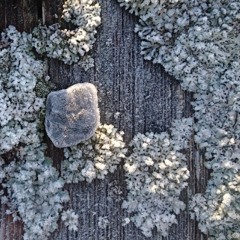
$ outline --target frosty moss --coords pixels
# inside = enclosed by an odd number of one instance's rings
[[[1,41],[7,46],[0,50],[0,91],[1,89],[0,98],[1,109],[0,120],[0,154],[7,152],[16,146],[20,143],[25,144],[33,143],[38,138],[37,133],[38,129],[37,129],[39,121],[38,118],[38,112],[43,108],[44,98],[37,97],[35,91],[36,84],[40,79],[44,82],[47,76],[46,69],[46,62],[39,60],[38,61],[32,52],[31,41],[31,36],[25,33],[19,33],[13,26],[9,26],[1,35]]]

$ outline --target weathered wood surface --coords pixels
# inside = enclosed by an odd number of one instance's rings
[[[121,8],[115,0],[100,0],[102,11],[102,25],[98,28],[97,41],[92,52],[95,62],[95,67],[86,73],[78,66],[67,66],[56,60],[49,60],[49,73],[53,82],[57,84],[58,90],[79,82],[91,82],[97,86],[99,94],[101,114],[101,122],[113,124],[125,133],[125,140],[130,141],[134,135],[139,132],[144,133],[148,131],[160,132],[168,130],[171,123],[176,118],[192,116],[191,104],[192,95],[181,90],[178,82],[168,75],[160,65],[154,65],[150,62],[144,61],[139,48],[140,40],[133,31],[137,18],[131,15]],[[122,200],[127,195],[122,165],[117,171],[102,181],[97,180],[90,184],[84,183],[66,186],[70,192],[71,198],[69,206],[79,213],[79,231],[75,233],[69,232],[60,221],[58,230],[50,239],[57,240],[142,240],[146,239],[132,223],[122,227],[122,219],[129,215],[121,209]],[[55,13],[60,17],[63,0],[45,0],[45,12],[41,9],[43,2],[39,0],[0,0],[0,31],[11,24],[16,26],[18,30],[30,31],[37,23],[43,14],[48,25],[57,21]],[[208,175],[203,166],[203,160],[199,157],[192,143],[188,153],[188,164],[191,174],[188,188],[182,192],[181,197],[187,205],[192,194],[204,191]],[[172,227],[167,240],[197,240],[206,239],[197,228],[197,223],[189,218],[188,208],[178,216],[179,224]],[[22,240],[22,223],[12,223],[11,217],[5,215],[5,206],[2,206],[1,211],[0,240]],[[55,148],[48,139],[49,155],[55,160],[56,166],[60,166],[63,156],[63,152]],[[98,217],[106,217],[110,224],[104,229],[100,229],[98,225]],[[151,240],[160,240],[161,236],[155,232]],[[114,117],[116,112],[120,113],[118,118]]]

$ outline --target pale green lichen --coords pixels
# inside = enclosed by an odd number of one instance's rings
[[[41,123],[44,116],[44,104],[45,98],[51,87],[47,73],[47,62],[42,60],[38,60],[35,54],[35,50],[41,52],[38,48],[41,44],[47,48],[43,50],[50,56],[55,57],[52,55],[56,50],[56,44],[51,34],[42,39],[41,37],[46,33],[54,31],[63,34],[61,41],[66,41],[72,53],[65,49],[58,58],[68,63],[73,63],[78,57],[78,59],[91,49],[95,39],[96,30],[95,29],[100,22],[100,7],[92,1],[71,1],[67,0],[65,3],[63,16],[66,21],[71,21],[79,27],[74,31],[61,30],[55,25],[48,28],[43,26],[35,28],[34,34],[20,33],[13,26],[9,26],[1,35],[0,46],[0,103],[1,107],[0,122],[0,183],[3,190],[0,191],[1,203],[7,204],[8,208],[7,213],[12,215],[14,221],[22,220],[24,224],[24,234],[23,238],[26,240],[39,239],[43,240],[50,239],[52,234],[57,228],[59,219],[62,213],[62,220],[70,230],[77,230],[77,215],[69,210],[63,211],[63,204],[69,201],[69,197],[68,192],[63,189],[65,183],[64,179],[59,176],[59,172],[52,166],[52,161],[45,156],[46,147],[43,143],[42,135],[43,129]],[[83,40],[78,42],[79,38]]]
[[[50,236],[58,227],[57,223],[65,202],[69,201],[69,194],[63,189],[64,183],[63,179],[59,178],[59,174],[44,155],[45,148],[40,145],[43,145],[39,142],[34,144],[19,148],[18,158],[18,162],[11,162],[11,164],[6,166],[5,169],[1,169],[1,172],[5,172],[5,178],[2,186],[6,189],[9,199],[8,206],[12,213],[18,213],[24,224],[24,234],[23,238],[26,240],[35,239],[48,239]],[[15,215],[15,220],[18,220],[17,215]]]
[[[32,33],[33,36],[32,43],[38,53],[45,54],[49,57],[58,59],[62,61],[66,64],[78,63],[86,70],[93,66],[93,59],[88,57],[83,58],[92,48],[96,40],[95,36],[97,32],[96,29],[101,23],[101,19],[100,15],[101,9],[99,4],[92,0],[84,1],[86,0],[65,0],[63,7],[63,12],[62,17],[66,22],[70,22],[75,26],[75,30],[61,29],[61,24],[55,24],[48,26],[39,26],[35,28]],[[84,60],[84,64],[82,60]]]
[[[187,185],[187,179],[190,178],[185,155],[181,151],[186,148],[192,132],[192,119],[185,119],[173,122],[175,123],[171,130],[171,135],[165,132],[158,134],[151,133],[143,134],[137,134],[129,145],[133,148],[131,154],[126,159],[124,166],[126,173],[126,179],[128,192],[127,199],[123,203],[123,208],[133,215],[131,219],[136,226],[140,228],[145,236],[152,237],[152,231],[155,227],[162,236],[167,236],[170,226],[177,223],[176,215],[180,214],[180,211],[185,209],[185,204],[179,198],[181,192]]]
[[[25,33],[19,33],[13,26],[9,26],[1,35],[1,42],[5,43],[6,47],[0,50],[0,103],[1,107],[0,122],[0,155],[10,150],[20,144],[31,144],[37,137],[37,130],[39,122],[37,117],[44,105],[44,98],[37,97],[37,96],[34,90],[39,80],[44,81],[47,76],[46,67],[46,62],[39,60],[37,60],[32,51],[31,43],[31,36]]]
[[[67,183],[76,183],[85,180],[91,183],[95,178],[102,179],[109,173],[113,173],[116,169],[118,164],[124,159],[127,151],[125,144],[123,140],[123,132],[118,133],[116,128],[112,125],[103,124],[99,126],[92,138],[77,145],[69,148],[65,148],[64,151],[65,160],[62,162],[61,169],[62,178],[63,177]]]
[[[51,91],[56,90],[56,85],[50,81],[49,82],[50,77],[47,76],[45,79],[39,79],[36,83],[36,85],[34,89],[35,92],[37,97],[44,98],[45,100],[47,96]]]
[[[240,79],[239,67],[240,63],[240,36],[239,32],[240,16],[240,2],[235,0],[200,1],[194,0],[167,0],[163,1],[141,0],[118,0],[122,6],[126,7],[130,12],[139,16],[139,22],[135,30],[141,39],[141,52],[147,60],[162,64],[167,71],[178,79],[184,89],[194,92],[194,99],[192,103],[194,111],[195,122],[194,126],[195,134],[194,138],[200,149],[205,150],[206,167],[213,171],[205,193],[194,198],[192,208],[199,222],[200,229],[206,233],[209,233],[212,239],[237,239],[239,235],[239,227],[237,221],[240,215],[239,206],[239,170],[240,162],[239,158],[240,146],[240,123],[239,119]],[[230,200],[226,211],[222,211],[222,203],[227,195]],[[218,183],[223,187],[220,191]],[[234,212],[234,217],[230,214]]]
[[[239,103],[239,19],[240,2],[235,0],[223,1],[172,0],[160,1],[138,0],[118,0],[141,18],[136,30],[142,40],[142,53],[145,57],[163,65],[167,71],[180,80],[183,88],[195,92],[193,106],[195,113],[195,141],[201,149],[206,149],[207,167],[213,171],[205,194],[195,196],[191,204],[193,214],[199,222],[200,229],[214,239],[239,239],[239,170],[240,166],[239,153],[240,140]],[[118,136],[114,128],[109,132],[101,132],[97,141],[89,142],[81,150],[77,147],[66,149],[65,154],[70,160],[63,163],[63,178],[59,178],[59,174],[44,155],[44,148],[41,144],[37,116],[41,110],[44,99],[36,97],[37,80],[45,80],[46,74],[45,62],[36,59],[32,51],[33,46],[40,53],[63,61],[68,64],[77,62],[81,59],[87,58],[86,53],[90,51],[95,41],[96,28],[100,23],[100,6],[93,1],[67,0],[64,6],[63,18],[77,26],[75,30],[62,30],[58,24],[48,27],[42,26],[35,28],[33,35],[17,32],[14,27],[10,27],[2,34],[0,50],[0,102],[2,107],[0,137],[1,144],[0,153],[5,153],[14,148],[19,161],[8,164],[1,158],[0,163],[0,181],[8,193],[8,198],[0,192],[2,202],[7,202],[9,197],[13,199],[9,206],[11,214],[17,210],[25,224],[25,239],[47,239],[57,227],[57,222],[62,210],[62,203],[68,201],[68,194],[62,190],[64,182],[77,182],[83,180],[91,181],[95,178],[102,178],[109,172],[114,171],[120,160],[125,157],[126,150],[122,138]],[[178,124],[174,124],[172,133],[137,135],[132,142],[133,152],[126,161],[125,166],[129,195],[123,205],[130,213],[134,213],[132,221],[141,228],[145,235],[150,236],[152,228],[156,227],[165,236],[171,224],[176,222],[175,214],[184,208],[184,203],[179,200],[180,191],[186,184],[188,174],[184,155],[180,151],[188,146],[186,141],[181,142],[181,137],[186,138],[191,137],[191,131],[176,131]],[[61,218],[71,230],[76,230],[77,216],[71,211],[64,211]],[[154,154],[158,148],[161,154]],[[138,179],[146,179],[145,184]],[[84,162],[82,156],[89,159]],[[184,122],[186,128],[190,123]],[[149,179],[155,184],[148,183]],[[14,214],[15,220],[19,218]],[[146,193],[147,199],[142,193]]]

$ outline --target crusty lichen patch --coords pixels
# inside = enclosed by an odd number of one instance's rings
[[[240,126],[239,115],[240,109],[239,105],[240,93],[240,36],[239,32],[240,16],[240,2],[235,0],[226,1],[222,0],[213,1],[183,0],[150,1],[146,0],[118,0],[121,5],[139,17],[139,23],[135,29],[141,39],[141,52],[147,60],[162,64],[167,71],[178,79],[184,89],[194,92],[194,100],[192,104],[195,112],[194,116],[195,142],[201,149],[205,150],[206,167],[213,171],[205,193],[194,198],[192,208],[199,223],[200,228],[203,232],[208,233],[214,239],[237,239],[239,235],[239,229],[238,220],[240,216],[239,207],[239,200],[240,190],[238,186],[240,162],[239,156],[240,148]],[[226,198],[229,203],[223,208]]]
[[[35,90],[36,85],[39,80],[44,81],[47,76],[45,61],[37,60],[32,51],[30,43],[32,37],[25,33],[19,33],[13,26],[9,26],[1,35],[1,41],[5,43],[7,47],[0,49],[0,102],[1,106],[0,123],[0,155],[10,150],[19,144],[29,144],[35,141],[37,137],[37,128],[39,123],[38,116],[39,111],[44,107],[44,98],[37,97]]]
[[[118,132],[116,128],[112,125],[103,124],[99,126],[92,138],[77,145],[69,148],[65,148],[64,151],[65,160],[63,162],[61,168],[61,173],[66,182],[71,183],[76,183],[85,180],[88,182],[92,182],[95,178],[102,179],[109,173],[113,173],[116,169],[119,163],[126,158],[127,149],[125,144],[123,140],[123,132]]]
[[[185,204],[179,198],[181,192],[187,185],[187,180],[189,176],[185,155],[181,151],[187,147],[188,141],[191,136],[192,130],[192,119],[184,119],[175,122],[171,130],[171,135],[165,132],[158,134],[151,133],[143,134],[137,134],[132,141],[130,145],[133,149],[131,155],[126,160],[124,166],[126,173],[126,179],[128,192],[127,199],[123,203],[123,208],[133,214],[131,218],[135,225],[140,228],[145,236],[152,237],[152,231],[155,227],[162,236],[167,236],[170,228],[172,224],[177,223],[176,215],[180,213],[180,211],[185,209]]]
[[[70,200],[68,194],[63,188],[65,180],[59,176],[59,172],[52,166],[52,161],[45,156],[46,147],[43,143],[42,135],[43,129],[42,123],[45,113],[44,102],[50,86],[49,79],[47,75],[47,61],[36,59],[35,50],[50,57],[57,58],[69,64],[77,62],[84,56],[86,61],[83,65],[87,68],[93,65],[92,60],[85,55],[92,47],[95,40],[96,28],[100,23],[100,5],[91,1],[80,1],[66,0],[64,7],[63,17],[66,21],[70,21],[78,27],[73,31],[61,29],[58,24],[49,27],[43,26],[36,27],[31,34],[17,32],[14,26],[10,26],[1,34],[0,45],[0,103],[1,107],[0,122],[0,183],[4,190],[0,191],[1,203],[7,203],[9,208],[8,213],[13,215],[14,221],[21,219],[24,224],[24,240],[39,239],[43,240],[50,239],[51,234],[58,228],[57,223],[62,213],[62,219],[70,230],[76,230],[78,224],[77,215],[70,210],[63,211],[63,204]],[[8,164],[4,159],[9,151],[16,154]]]

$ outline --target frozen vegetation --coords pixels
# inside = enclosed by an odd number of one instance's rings
[[[129,145],[132,147],[132,152],[125,162],[124,167],[126,173],[126,177],[128,193],[127,200],[123,201],[123,206],[129,213],[133,213],[132,220],[136,226],[140,228],[145,236],[149,237],[152,236],[152,230],[156,227],[162,236],[168,236],[168,231],[172,224],[177,223],[176,215],[180,213],[180,211],[185,209],[185,204],[179,198],[181,192],[187,185],[187,181],[189,177],[189,172],[187,168],[187,160],[185,156],[181,151],[186,149],[187,145],[192,133],[192,118],[174,121],[174,126],[171,130],[171,134],[164,132],[160,134],[149,133],[145,134],[137,134]],[[184,128],[184,133],[182,132]]]
[[[135,29],[141,39],[141,52],[147,60],[162,64],[167,71],[181,81],[183,89],[194,92],[193,108],[195,121],[194,126],[195,134],[194,138],[200,149],[205,150],[206,167],[211,170],[211,177],[205,193],[196,195],[193,199],[191,206],[193,211],[191,215],[199,221],[199,227],[204,233],[208,233],[211,239],[239,239],[240,234],[239,229],[240,210],[239,205],[240,187],[240,120],[239,116],[240,82],[239,64],[240,60],[240,36],[239,32],[240,16],[240,2],[236,0],[199,1],[195,0],[167,0],[163,1],[153,0],[118,0],[122,6],[139,17],[139,21]]]
[[[131,215],[130,219],[139,227],[146,236],[151,236],[154,227],[165,237],[172,224],[177,223],[176,216],[186,206],[179,198],[181,190],[186,187],[189,173],[184,152],[193,133],[195,142],[205,154],[206,166],[212,172],[205,193],[197,193],[190,202],[191,216],[197,219],[201,231],[208,234],[210,239],[227,240],[240,238],[240,207],[240,129],[239,106],[240,94],[239,78],[240,40],[239,32],[240,12],[240,2],[236,0],[199,1],[195,0],[118,0],[122,6],[139,17],[139,22],[135,29],[141,39],[141,51],[145,59],[162,64],[167,71],[178,79],[184,89],[194,93],[193,109],[195,123],[190,119],[184,119],[173,122],[171,132],[139,134],[134,137],[129,148],[124,144],[122,132],[118,133],[112,125],[100,125],[91,138],[74,146],[69,146],[76,143],[72,141],[64,151],[65,159],[61,166],[61,175],[52,165],[52,161],[44,155],[46,148],[42,142],[42,121],[41,117],[44,112],[45,97],[39,93],[39,83],[48,85],[46,61],[35,58],[34,49],[43,57],[57,58],[67,64],[78,63],[87,69],[93,65],[93,59],[86,54],[92,49],[95,39],[96,29],[101,22],[99,4],[89,0],[65,0],[62,18],[71,25],[71,30],[65,29],[59,24],[36,27],[31,34],[19,33],[13,26],[9,26],[1,35],[0,56],[0,103],[1,107],[0,122],[0,182],[3,188],[0,192],[1,202],[7,204],[9,208],[8,213],[13,215],[15,221],[21,218],[24,224],[24,240],[48,239],[57,228],[57,223],[60,218],[69,229],[76,231],[79,224],[78,215],[71,210],[64,209],[63,204],[69,201],[68,192],[63,189],[65,183],[76,183],[80,181],[92,181],[96,178],[103,179],[109,172],[113,172],[121,160],[125,161],[124,166],[128,191],[127,199],[123,202],[123,207]],[[88,136],[92,135],[99,121],[97,104],[90,105],[95,109],[90,121],[92,131]],[[104,226],[105,216],[99,219],[99,225]],[[124,224],[130,223],[128,218]]]
[[[12,214],[14,221],[21,219],[24,224],[24,240],[40,239],[42,240],[49,239],[51,235],[58,227],[58,221],[60,217],[69,230],[76,230],[78,225],[78,216],[71,210],[64,210],[62,205],[70,200],[68,192],[63,189],[65,181],[52,165],[52,161],[45,156],[46,149],[42,139],[42,129],[46,91],[49,87],[46,61],[39,60],[35,57],[34,50],[53,58],[57,58],[69,64],[77,61],[84,60],[83,56],[90,50],[95,40],[96,28],[100,22],[100,6],[90,1],[66,1],[64,6],[63,17],[66,21],[70,21],[79,27],[75,31],[63,30],[57,25],[48,27],[44,26],[36,27],[32,34],[20,33],[13,26],[9,26],[1,35],[0,44],[0,103],[1,107],[0,122],[0,183],[3,189],[0,191],[1,203],[9,205],[7,214]],[[96,91],[92,89],[95,95],[94,101],[96,122],[92,125],[96,126],[99,120],[96,99]],[[65,48],[60,43],[67,44]]]
[[[17,161],[13,161],[9,164],[7,164],[1,159],[0,168],[1,176],[0,181],[3,187],[7,192],[7,196],[3,195],[4,191],[1,192],[1,202],[8,204],[9,210],[13,215],[15,220],[21,219],[24,224],[24,239],[28,240],[33,239],[48,239],[50,236],[58,227],[57,222],[59,218],[60,214],[63,209],[63,203],[69,201],[69,196],[67,192],[63,190],[64,182],[62,178],[59,178],[59,174],[55,168],[52,165],[51,161],[44,156],[45,147],[43,147],[40,141],[35,141],[35,143],[18,149],[17,156]]]
[[[63,7],[63,12],[62,17],[65,21],[70,23],[75,26],[75,30],[62,29],[60,24],[55,24],[47,27],[46,25],[35,27],[31,35],[33,35],[32,44],[39,54],[45,54],[49,57],[58,59],[62,61],[67,64],[77,63],[82,64],[83,56],[86,61],[83,65],[87,69],[93,66],[93,59],[89,59],[86,55],[92,48],[95,41],[96,41],[95,36],[97,32],[96,28],[100,25],[101,21],[100,13],[101,9],[99,4],[92,0],[65,0]]]
[[[102,179],[106,176],[109,172],[112,173],[116,170],[117,166],[122,160],[126,158],[127,149],[125,148],[125,144],[123,140],[123,132],[118,133],[116,128],[112,125],[103,124],[99,126],[95,133],[93,137],[88,140],[81,143],[76,146],[64,149],[64,153],[65,159],[62,164],[61,172],[63,177],[67,183],[76,183],[80,181],[86,180],[88,182],[92,182],[95,178]]]
[[[0,50],[0,103],[1,107],[0,122],[0,155],[10,150],[21,143],[24,144],[29,144],[33,142],[38,138],[37,131],[39,120],[38,114],[44,105],[44,99],[37,97],[34,89],[39,79],[47,79],[46,69],[47,70],[45,62],[40,60],[37,60],[32,52],[32,48],[30,46],[31,36],[25,33],[19,33],[13,26],[9,26],[1,35],[1,43],[6,46]]]
[[[94,41],[95,27],[101,21],[98,17],[100,9],[98,4],[92,5],[92,1],[67,1],[64,6],[64,15],[65,21],[75,16],[74,24],[87,28],[85,34],[85,43],[76,41],[74,46],[78,49],[75,53],[66,49],[59,55],[51,55],[58,51],[57,47],[64,48],[53,41],[54,45],[50,45],[50,35],[46,35],[47,38],[43,40],[44,31],[51,31],[54,27],[36,27],[33,34],[19,33],[13,26],[9,26],[1,35],[0,62],[0,101],[1,105],[0,124],[0,183],[3,189],[0,191],[1,203],[8,206],[7,214],[11,214],[14,221],[22,220],[24,224],[24,240],[42,240],[51,239],[51,235],[58,227],[59,218],[69,230],[76,231],[79,224],[77,214],[70,209],[64,209],[64,204],[70,200],[69,193],[63,189],[65,184],[86,180],[90,182],[95,178],[103,178],[108,172],[112,172],[116,169],[117,165],[125,156],[126,150],[122,135],[111,125],[101,125],[94,134],[99,123],[99,113],[96,88],[90,83],[78,84],[60,92],[51,93],[48,98],[46,125],[50,121],[59,122],[66,130],[75,134],[80,127],[84,133],[80,140],[73,136],[67,139],[67,145],[73,147],[64,150],[66,159],[62,164],[62,177],[52,164],[52,160],[45,156],[46,147],[43,143],[43,117],[45,110],[45,97],[49,79],[46,61],[37,60],[33,52],[38,38],[38,43],[50,48],[38,53],[45,53],[51,57],[57,57],[67,63],[71,63],[81,58],[91,47]],[[81,146],[72,146],[82,140],[90,137],[95,135]],[[80,28],[79,32],[71,32],[72,37],[83,37]],[[60,30],[69,34],[67,30]],[[83,44],[85,51],[81,50]],[[45,129],[49,131],[50,125]],[[88,19],[93,18],[93,23]],[[69,124],[72,128],[66,128]],[[66,121],[66,114],[69,118]],[[56,97],[55,101],[51,100]]]

